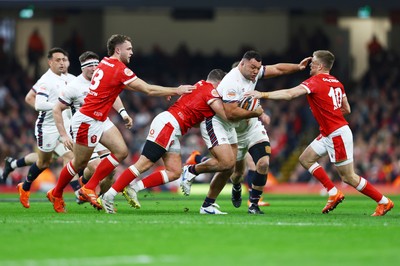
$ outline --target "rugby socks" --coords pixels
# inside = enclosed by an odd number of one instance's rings
[[[30,191],[31,185],[34,180],[47,168],[43,169],[40,169],[38,168],[36,163],[33,163],[30,168],[27,176],[22,186],[23,190],[28,191]]]
[[[258,205],[258,203],[260,199],[263,192],[264,191],[260,191],[253,188],[250,193],[250,195],[249,199],[252,204],[257,205]]]
[[[252,189],[252,185],[255,173],[257,173],[253,170],[248,170],[246,177],[246,181],[248,185],[248,191],[250,192]]]
[[[360,177],[360,181],[356,189],[360,192],[376,201],[377,203],[382,204],[386,204],[388,203],[388,199],[384,196],[374,187],[366,180],[362,177]]]
[[[332,182],[326,172],[318,163],[314,163],[308,170],[326,189],[328,191],[335,187],[334,183]]]
[[[62,197],[63,191],[64,189],[73,178],[76,174],[76,171],[72,165],[72,163],[71,161],[67,163],[67,164],[61,171],[56,185],[52,192],[53,196],[58,198]]]
[[[195,156],[195,160],[196,164],[198,164],[208,159],[209,158],[200,154],[199,154]]]
[[[136,167],[133,165],[130,166],[130,167],[125,170],[124,171],[116,180],[116,181],[112,186],[112,187],[115,191],[119,192],[123,191],[124,188],[129,185],[129,183],[133,181],[135,178],[140,176],[140,174]],[[92,176],[91,180],[93,178]]]
[[[158,186],[169,182],[169,179],[165,169],[161,171],[158,171],[153,173],[146,177],[142,180],[144,189]]]
[[[206,197],[202,205],[202,207],[203,207],[205,208],[211,206],[214,202],[215,204],[215,201],[217,200],[213,199]]]
[[[197,176],[198,175],[200,175],[196,172],[195,167],[197,165],[191,165],[190,167],[189,165],[188,171],[193,174]]]
[[[80,189],[81,187],[78,180],[74,180],[70,182],[69,183],[69,184],[72,188],[75,192],[76,191]]]
[[[11,164],[11,166],[13,169],[27,166],[26,161],[25,163],[25,159],[24,157],[13,161]]]
[[[101,160],[100,164],[98,166],[93,175],[90,179],[85,186],[86,189],[95,190],[95,189],[99,183],[115,169],[119,164],[119,162],[116,157],[112,154],[109,155]]]

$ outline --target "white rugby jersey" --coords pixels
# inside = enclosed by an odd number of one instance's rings
[[[80,74],[79,76],[75,78],[72,82],[69,82],[67,86],[63,88],[59,96],[59,101],[69,106],[70,106],[73,115],[77,110],[81,109],[79,108],[84,104],[84,99],[88,93],[90,84],[90,81],[84,78],[83,74]]]
[[[245,78],[240,72],[238,67],[231,69],[229,73],[224,77],[218,86],[217,89],[218,92],[222,97],[223,102],[238,102],[242,98],[245,93],[250,91],[254,91],[258,80],[264,76],[264,67],[262,66],[254,82]],[[224,125],[229,126],[238,127],[242,128],[243,126],[240,124],[247,123],[247,119],[236,122],[228,122],[221,118],[216,115],[216,116]]]
[[[34,86],[34,89],[37,93],[36,97],[35,106],[45,103],[47,107],[46,110],[39,111],[38,117],[36,121],[36,128],[43,132],[50,133],[58,132],[55,123],[52,112],[52,107],[57,103],[60,92],[67,84],[67,80],[65,75],[60,76],[51,71],[51,69],[47,69],[49,70],[38,80]],[[46,99],[46,101],[43,100]]]

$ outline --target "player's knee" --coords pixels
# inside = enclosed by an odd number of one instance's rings
[[[236,161],[233,157],[228,157],[220,159],[218,163],[219,163],[221,170],[221,171],[225,171],[229,169],[233,169],[235,165]]]
[[[262,173],[266,173],[268,172],[269,164],[269,160],[268,156],[263,156],[265,157],[260,158],[256,165],[256,168],[257,172]]]

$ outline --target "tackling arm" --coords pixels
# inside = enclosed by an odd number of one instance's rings
[[[304,86],[300,85],[297,86],[289,89],[275,90],[277,91],[268,92],[264,92],[254,91],[249,93],[249,95],[251,95],[255,97],[256,98],[262,99],[262,98],[266,99],[279,100],[290,100],[298,97],[307,93],[307,91]]]
[[[286,63],[280,63],[273,65],[265,65],[264,68],[265,66],[264,78],[269,78],[292,73],[304,70],[310,61],[311,61],[312,57],[308,57],[304,59],[298,64]]]
[[[260,107],[253,111],[250,111],[242,108],[238,106],[237,102],[233,102],[231,103],[223,103],[224,108],[227,119],[231,121],[236,121],[244,119],[248,119],[253,117],[257,117],[261,115],[263,113],[263,109]]]
[[[151,85],[139,78],[138,78],[133,81],[127,85],[127,88],[134,91],[139,91],[151,96],[169,96],[180,95],[188,93],[192,93],[190,92],[196,87],[189,85],[182,85],[178,87],[165,87],[157,85]]]

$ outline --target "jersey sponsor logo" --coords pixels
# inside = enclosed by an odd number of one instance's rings
[[[155,131],[153,130],[155,129],[150,129],[149,134],[151,136],[153,136]]]
[[[90,141],[91,139],[91,143],[96,143],[97,139],[97,137],[98,136],[94,135],[92,137],[91,135]]]
[[[93,96],[97,96],[98,94],[98,93],[91,90],[87,93]]]
[[[103,116],[103,113],[102,112],[94,111],[93,114],[97,117]]]
[[[124,70],[124,74],[127,76],[131,76],[135,73],[131,72],[133,71],[128,68],[125,68]]]
[[[228,99],[232,99],[236,97],[237,94],[235,90],[229,90],[227,93],[227,97]]]
[[[328,82],[335,83],[340,82],[336,79],[329,78],[331,79],[326,78],[322,78],[323,81]]]
[[[211,95],[215,97],[220,97],[220,96],[217,91],[218,90],[214,89],[211,91]]]
[[[103,60],[100,62],[108,66],[113,67],[114,67],[114,64],[112,64],[105,60]]]

